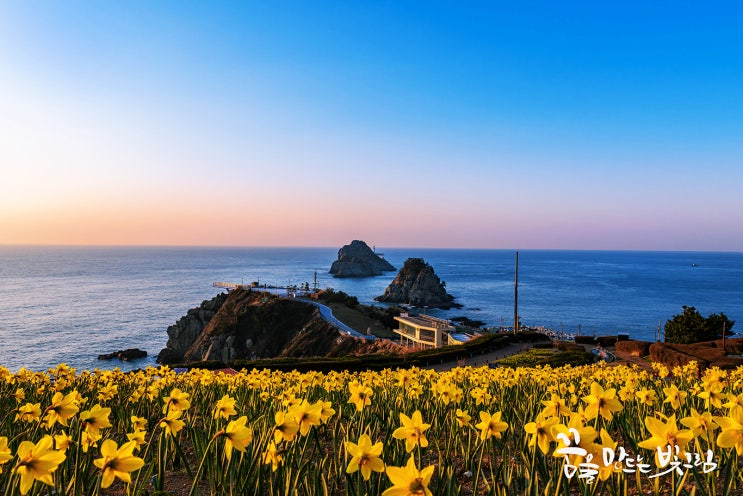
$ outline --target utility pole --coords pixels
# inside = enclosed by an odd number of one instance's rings
[[[661,338],[661,322],[659,319],[659,322],[657,330],[657,335],[656,342],[660,342],[661,341],[660,336]]]
[[[722,342],[723,354],[725,353],[725,349],[726,333],[726,324],[727,323],[723,322],[723,329]]]
[[[514,333],[519,332],[518,303],[518,264],[519,260],[518,251],[516,251],[515,266],[515,272],[514,295]]]

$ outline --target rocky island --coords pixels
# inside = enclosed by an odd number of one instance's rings
[[[373,251],[364,241],[354,240],[348,245],[343,246],[338,252],[338,259],[332,263],[329,273],[338,278],[349,277],[365,277],[378,276],[385,272],[390,272],[396,270],[392,265]]]
[[[435,273],[433,268],[421,258],[408,258],[393,281],[385,290],[384,294],[375,298],[376,301],[391,303],[404,304],[421,307],[425,306],[446,309],[462,306],[453,302],[454,298],[446,292],[445,285]]]

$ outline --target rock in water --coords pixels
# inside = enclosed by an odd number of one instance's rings
[[[143,358],[147,356],[147,352],[140,349],[134,348],[132,349],[120,350],[112,353],[104,354],[98,356],[98,360],[109,360],[114,358],[118,358],[124,361],[129,361],[134,359]]]
[[[336,277],[367,277],[380,275],[384,272],[394,271],[396,269],[392,265],[373,251],[365,242],[358,240],[354,240],[348,245],[343,246],[338,253],[338,259],[333,262],[329,272]]]
[[[426,306],[446,309],[461,306],[452,302],[454,297],[447,293],[444,284],[435,273],[432,267],[420,258],[408,258],[393,281],[386,289],[383,295],[375,298],[377,301],[390,303],[407,304],[414,306]]]

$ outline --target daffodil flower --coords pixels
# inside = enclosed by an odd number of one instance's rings
[[[236,420],[230,421],[225,430],[223,435],[225,438],[225,456],[229,462],[230,461],[233,448],[244,453],[246,450],[246,446],[252,441],[253,435],[253,431],[245,425],[247,420],[247,416],[242,416]]]
[[[424,448],[428,446],[428,441],[424,433],[431,425],[423,423],[421,412],[417,410],[409,417],[401,412],[399,415],[402,426],[396,429],[392,435],[395,439],[405,440],[406,446],[406,452],[410,452],[417,446]]]
[[[47,485],[54,486],[52,475],[60,463],[66,459],[65,454],[52,448],[53,441],[51,436],[45,436],[35,444],[29,441],[22,441],[17,450],[18,461],[13,471],[20,476],[20,493],[26,495],[32,486],[35,479]]]
[[[387,467],[386,474],[394,486],[385,490],[381,496],[433,496],[428,487],[435,468],[433,465],[427,467],[420,471],[416,466],[413,455],[408,460],[406,467]]]
[[[93,461],[94,465],[102,470],[101,488],[108,488],[113,482],[115,478],[118,478],[127,484],[131,482],[131,478],[130,473],[140,468],[144,465],[144,461],[140,458],[133,455],[133,451],[137,445],[136,441],[130,441],[119,447],[114,440],[108,439],[102,443],[100,450],[102,457]]]
[[[379,472],[384,472],[384,463],[380,457],[383,450],[383,443],[379,442],[373,445],[370,438],[367,434],[363,434],[359,437],[358,444],[348,441],[344,443],[347,451],[352,457],[347,467],[346,473],[353,473],[360,470],[364,479],[367,480],[370,478],[372,471]]]
[[[481,422],[474,426],[481,431],[480,438],[482,442],[492,437],[498,439],[502,438],[501,433],[509,427],[508,423],[501,421],[502,412],[497,412],[491,415],[489,412],[481,411],[479,414]]]

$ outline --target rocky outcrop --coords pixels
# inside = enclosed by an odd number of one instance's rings
[[[159,363],[166,364],[181,363],[187,350],[201,333],[227,299],[228,293],[222,293],[209,300],[203,301],[200,306],[189,310],[186,315],[182,317],[173,325],[168,327],[167,332],[169,338],[164,349],[159,354],[157,360]]]
[[[395,271],[394,267],[374,252],[365,242],[358,240],[354,240],[348,245],[343,246],[338,252],[338,259],[333,262],[329,272],[338,278],[349,277],[367,277],[380,275],[384,272]]]
[[[147,356],[147,352],[143,350],[136,348],[130,348],[132,349],[121,350],[114,352],[106,354],[102,354],[98,356],[98,360],[109,360],[117,358],[123,361],[128,361],[140,358],[143,358]]]
[[[200,332],[183,348],[186,339],[178,340],[178,349],[184,348],[180,354],[174,353],[175,346],[169,341],[169,348],[160,353],[159,362],[169,364],[216,360],[226,362],[245,359],[249,360],[278,357],[326,357],[373,353],[379,352],[379,345],[373,342],[340,334],[337,329],[323,319],[317,307],[307,302],[265,294],[259,291],[237,289],[230,292]]]
[[[453,302],[454,298],[446,292],[445,285],[435,273],[432,267],[420,258],[408,258],[393,281],[386,289],[383,295],[374,299],[381,302],[404,304],[421,307],[425,306],[443,308],[462,307]]]

